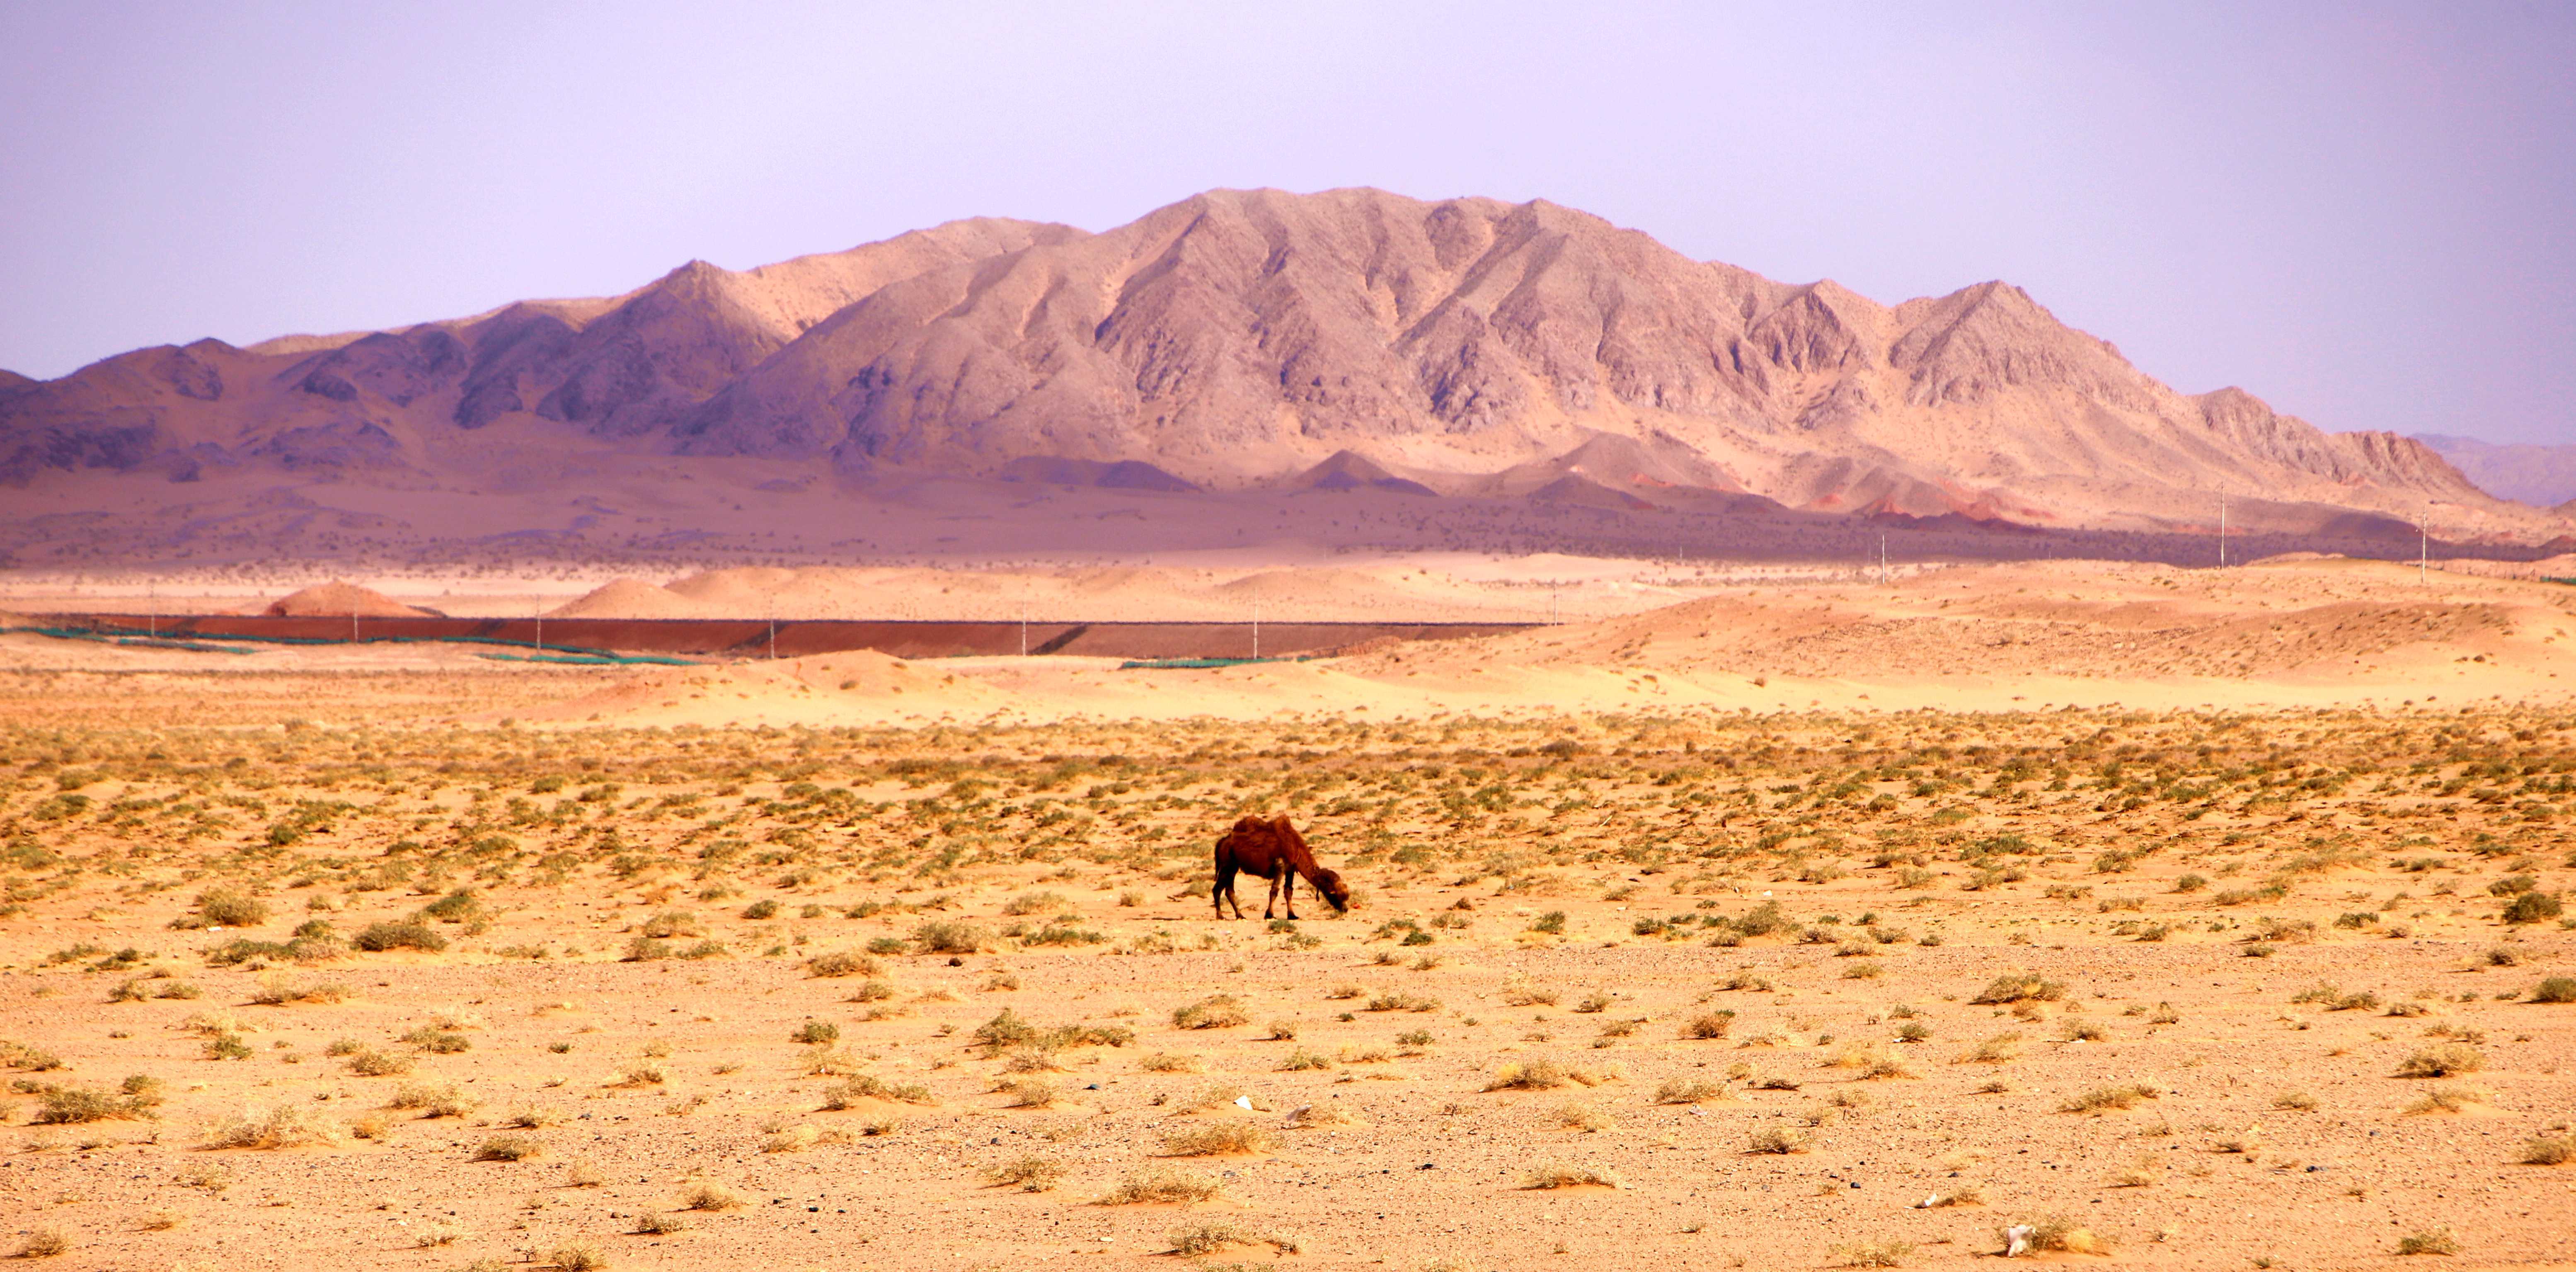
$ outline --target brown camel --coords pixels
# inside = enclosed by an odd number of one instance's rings
[[[1233,886],[1238,871],[1265,879],[1271,886],[1265,898],[1264,918],[1270,918],[1273,898],[1286,900],[1287,919],[1296,920],[1293,899],[1294,879],[1302,874],[1317,892],[1339,912],[1347,911],[1349,892],[1336,872],[1320,866],[1310,849],[1285,815],[1266,820],[1250,816],[1242,817],[1215,845],[1215,881],[1212,891],[1218,918],[1225,918],[1225,906],[1231,901],[1237,918],[1245,917]]]

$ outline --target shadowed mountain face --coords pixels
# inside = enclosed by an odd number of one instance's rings
[[[1309,195],[1218,190],[1099,234],[1020,221],[974,220],[738,274],[696,261],[613,300],[519,303],[479,317],[349,337],[292,337],[241,350],[211,340],[120,355],[53,382],[0,381],[0,480],[25,485],[103,470],[148,479],[279,471],[458,489],[499,481],[494,454],[546,455],[555,472],[611,457],[650,458],[674,481],[702,462],[744,461],[861,481],[943,476],[1148,490],[1351,489],[1728,512],[1745,507],[2183,531],[2213,522],[2222,493],[2269,507],[2413,515],[2433,500],[2451,525],[2535,537],[2554,522],[2483,494],[2425,445],[2389,434],[2328,434],[2233,388],[2191,398],[2162,385],[2002,282],[1886,307],[1827,282],[1797,287],[1677,254],[1647,236],[1547,202],[1419,201],[1364,189]]]

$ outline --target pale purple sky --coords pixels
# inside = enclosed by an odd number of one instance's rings
[[[1827,276],[1886,302],[2004,277],[2185,392],[2237,383],[2321,425],[2576,443],[2576,6],[2565,4],[2007,4],[1187,3],[710,5],[642,3],[234,4],[0,0],[0,367],[47,377],[140,344],[378,327],[475,312],[518,297],[619,293],[694,257],[738,269],[976,214],[1108,227],[1206,187],[1375,185],[1414,196],[1544,197],[1646,231],[1682,251],[1798,282]]]

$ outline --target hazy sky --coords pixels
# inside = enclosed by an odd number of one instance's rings
[[[1886,302],[2004,277],[2185,392],[2237,383],[2324,426],[2576,441],[2576,4],[1723,5],[1446,3],[902,4],[166,4],[0,1],[0,366],[46,377],[140,344],[375,327],[475,312],[519,297],[619,293],[695,256],[737,269],[970,215],[1013,215],[1103,229],[1209,186],[1376,186],[1418,196],[1546,197],[1782,280],[1834,279]]]

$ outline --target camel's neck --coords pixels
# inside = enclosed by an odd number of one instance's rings
[[[1291,840],[1282,842],[1282,856],[1295,871],[1310,882],[1314,881],[1321,867],[1309,848],[1301,842]]]

